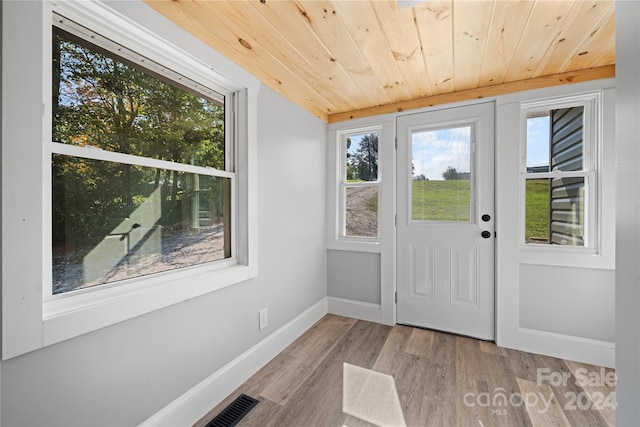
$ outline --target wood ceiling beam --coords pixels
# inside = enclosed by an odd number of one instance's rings
[[[529,79],[519,81],[443,94],[368,108],[329,115],[327,123],[333,123],[384,114],[395,113],[416,109],[458,102],[485,98],[512,93],[542,88],[588,81],[615,77],[615,65],[608,65],[600,67]]]

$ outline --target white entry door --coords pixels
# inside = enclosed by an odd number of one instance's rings
[[[397,120],[397,210],[397,323],[418,326],[490,340],[494,340],[494,245],[494,103],[486,103],[477,105],[402,116]]]

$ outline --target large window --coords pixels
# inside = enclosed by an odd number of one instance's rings
[[[596,248],[596,177],[597,97],[590,96],[570,100],[550,102],[529,106],[523,110],[525,137],[522,170],[524,201],[524,243],[532,245],[551,245]]]
[[[54,27],[52,45],[52,211],[52,293],[56,294],[225,259],[233,256],[232,207],[235,175],[225,127],[225,100],[223,96],[184,77],[175,75],[151,61],[136,57],[134,53],[106,41],[93,44],[78,36],[78,26],[72,25],[68,30]]]
[[[3,5],[5,31],[13,36],[12,43],[3,47],[3,103],[2,150],[3,319],[1,356],[6,359],[176,304],[257,276],[256,145],[258,80],[245,73],[233,74],[238,68],[216,52],[202,47],[193,39],[176,36],[180,30],[174,26],[150,30],[103,2],[43,2],[9,2]]]
[[[378,154],[379,128],[364,130],[340,134],[340,157],[341,161],[340,182],[340,201],[341,237],[355,239],[374,239],[378,237],[378,211],[379,192],[381,180],[378,165]]]

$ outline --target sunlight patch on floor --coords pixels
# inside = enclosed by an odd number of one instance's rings
[[[382,427],[387,426],[406,427],[406,423],[399,400],[393,377],[389,375],[384,374],[349,364],[343,363],[343,412],[350,415]]]

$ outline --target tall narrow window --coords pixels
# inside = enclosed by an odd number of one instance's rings
[[[232,208],[235,177],[225,126],[225,99],[222,95],[174,73],[111,42],[94,37],[95,44],[85,41],[80,32],[54,27],[52,44],[53,92],[51,160],[52,166],[52,248],[52,295],[226,259],[233,257]]]
[[[582,247],[593,247],[595,243],[595,212],[596,170],[592,146],[595,133],[595,99],[574,103],[574,105],[529,109],[525,114],[526,138],[524,156],[526,162],[523,166],[524,192],[524,242],[528,244],[540,244]]]
[[[378,237],[378,206],[380,183],[380,177],[378,167],[379,128],[357,132],[343,133],[340,138],[341,176],[340,183],[341,205],[341,238],[359,238],[370,239]]]

